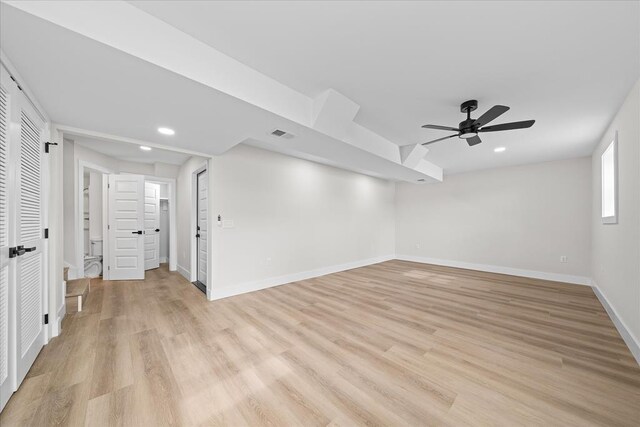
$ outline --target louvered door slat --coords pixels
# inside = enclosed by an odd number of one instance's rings
[[[38,239],[41,234],[41,196],[40,192],[41,184],[40,170],[41,172],[40,157],[41,150],[40,137],[40,131],[34,122],[23,112],[21,118],[21,147],[20,164],[21,170],[20,174],[21,184],[20,207],[20,237],[22,242]]]
[[[8,246],[8,211],[7,178],[8,156],[8,136],[7,132],[8,126],[8,95],[4,88],[0,85],[0,248],[4,248]],[[0,264],[0,384],[4,383],[8,376],[8,321],[8,304],[9,300],[8,289],[9,285],[8,266]]]
[[[24,357],[26,353],[40,333],[42,326],[41,282],[41,255],[39,254],[21,261],[19,270],[20,278],[20,297],[21,303],[20,318],[21,322],[20,341],[21,357]]]

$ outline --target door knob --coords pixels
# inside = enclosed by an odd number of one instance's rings
[[[154,230],[156,231],[154,232],[158,232],[161,230],[158,228]]]
[[[141,235],[143,234],[142,231],[138,230],[140,231],[136,231],[132,232],[132,234],[136,234]]]
[[[24,248],[24,251],[27,252],[32,252],[36,250],[36,249],[35,245],[34,247],[28,248]]]

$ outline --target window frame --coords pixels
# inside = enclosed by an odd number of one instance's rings
[[[603,224],[618,224],[618,132],[616,131],[613,139],[600,156],[601,176],[601,216]],[[610,216],[605,216],[603,211],[605,194],[604,187],[605,180],[604,169],[604,156],[610,149],[612,150],[613,162],[613,205],[614,213]]]

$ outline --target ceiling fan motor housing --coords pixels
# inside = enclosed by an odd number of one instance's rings
[[[475,120],[473,119],[467,119],[459,123],[460,134],[459,137],[463,139],[466,139],[474,136],[477,135],[477,129],[474,125]]]

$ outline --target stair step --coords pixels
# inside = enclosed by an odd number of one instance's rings
[[[66,293],[65,297],[71,297],[84,296],[86,292],[88,292],[90,285],[90,278],[84,278],[80,279],[71,280],[67,281],[66,289]]]

